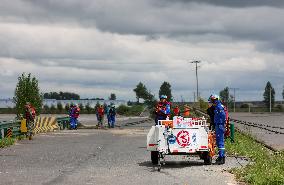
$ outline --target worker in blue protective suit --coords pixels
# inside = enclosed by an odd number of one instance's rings
[[[112,105],[109,111],[110,124],[110,128],[114,128],[115,126],[115,122],[116,112],[115,105]]]
[[[108,127],[109,129],[111,126],[110,121],[111,123],[110,115],[110,111],[111,107],[112,106],[108,105],[107,106],[105,109],[105,114],[107,115]]]
[[[160,100],[157,105],[154,113],[155,113],[156,116],[155,121],[156,125],[158,124],[158,120],[164,120],[169,119],[169,117],[171,113],[171,103],[167,101],[167,96],[165,95],[161,95],[160,98]]]
[[[78,121],[80,109],[77,105],[72,104],[70,107],[69,113],[70,121],[70,129],[77,129],[78,123]]]
[[[218,157],[216,160],[216,164],[224,164],[225,162],[225,142],[224,138],[225,132],[226,114],[224,108],[224,107],[221,103],[220,99],[218,95],[211,95],[209,98],[210,101],[213,105],[215,109],[214,110],[214,121],[216,136],[216,142],[218,149]]]

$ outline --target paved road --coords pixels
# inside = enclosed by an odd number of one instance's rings
[[[0,149],[0,184],[8,185],[19,184],[27,185],[30,184],[41,184],[45,185],[62,184],[66,185],[91,184],[121,184],[125,185],[140,184],[180,184],[201,185],[206,184],[215,185],[221,185],[236,184],[232,175],[225,170],[248,163],[239,159],[228,157],[226,165],[220,166],[213,165],[204,167],[203,162],[196,158],[186,159],[179,157],[168,157],[166,164],[159,173],[151,163],[149,153],[145,149],[146,135],[152,122],[142,123],[143,124],[125,126],[121,129],[101,130],[80,130],[70,131],[68,130],[45,134],[37,135],[32,141],[24,140],[20,141],[14,146],[8,148]]]
[[[280,129],[279,127],[280,127],[284,128],[284,124],[283,122],[284,118],[284,114],[282,113],[271,113],[273,114],[265,113],[230,113],[230,117],[231,117],[238,120],[247,121],[259,124],[263,124],[271,126],[274,126],[278,128],[276,128],[266,127],[272,130],[284,133],[284,129]],[[265,143],[273,148],[277,150],[284,150],[284,134],[277,134],[274,132],[269,131],[262,129],[254,127],[245,126],[238,123],[236,123],[237,128],[243,131],[251,134],[257,138],[259,140]]]

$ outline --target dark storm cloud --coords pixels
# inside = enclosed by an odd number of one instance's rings
[[[0,14],[3,20],[17,21],[34,24],[51,24],[56,23],[68,25],[77,24],[87,28],[97,28],[104,32],[116,33],[121,34],[145,35],[145,39],[149,41],[155,39],[165,36],[182,41],[180,37],[186,37],[191,38],[187,41],[192,41],[198,37],[198,42],[206,42],[207,39],[212,40],[224,41],[229,38],[234,40],[255,41],[256,47],[261,50],[284,52],[284,37],[282,31],[284,28],[284,13],[283,9],[284,1],[280,0],[274,0],[270,1],[262,0],[205,0],[201,1],[193,0],[181,0],[177,1],[161,0],[154,2],[150,0],[122,0],[119,4],[113,0],[86,0],[82,1],[74,0],[65,1],[45,0],[46,1],[39,0],[17,1],[13,3],[7,0],[4,0],[0,8]]]
[[[229,28],[235,26],[237,32],[240,36],[245,37],[255,36],[256,38],[266,37],[265,33],[270,36],[268,32],[261,32],[259,23],[268,29],[273,32],[277,31],[269,25],[277,25],[280,29],[279,24],[283,23],[283,14],[279,14],[279,10],[283,12],[281,9],[269,9],[269,7],[281,8],[284,3],[284,1],[246,0],[205,0],[201,1],[193,0],[181,0],[177,1],[161,0],[155,2],[148,0],[141,1],[137,0],[123,0],[118,4],[113,0],[96,0],[98,1],[88,0],[81,1],[75,0],[64,1],[46,0],[29,0],[25,1],[17,0],[13,2],[6,0],[0,4],[0,13],[4,18],[13,20],[25,21],[29,23],[44,23],[48,22],[53,23],[59,22],[67,23],[78,23],[87,27],[96,27],[102,30],[122,34],[133,34],[150,35],[150,37],[155,37],[161,34],[177,35],[182,34],[215,34],[238,35]],[[223,5],[230,5],[244,8],[235,10],[205,6],[210,4]],[[264,9],[258,9],[256,8],[264,5]],[[164,2],[168,6],[161,6]],[[249,31],[256,31],[254,35]],[[263,23],[269,24],[264,26]]]

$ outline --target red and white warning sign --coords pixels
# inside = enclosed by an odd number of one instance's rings
[[[185,147],[189,145],[190,141],[190,137],[189,132],[185,130],[181,130],[177,135],[177,142],[181,147]]]

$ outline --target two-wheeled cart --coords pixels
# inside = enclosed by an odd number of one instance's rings
[[[215,146],[214,139],[214,134],[210,131],[205,118],[192,118],[174,117],[173,120],[159,120],[157,125],[152,127],[149,132],[147,136],[147,150],[151,152],[151,160],[154,165],[158,165],[158,171],[162,170],[161,169],[161,160],[167,155],[198,155],[204,160],[204,164],[208,165],[212,164],[212,157],[215,155],[214,150]]]

